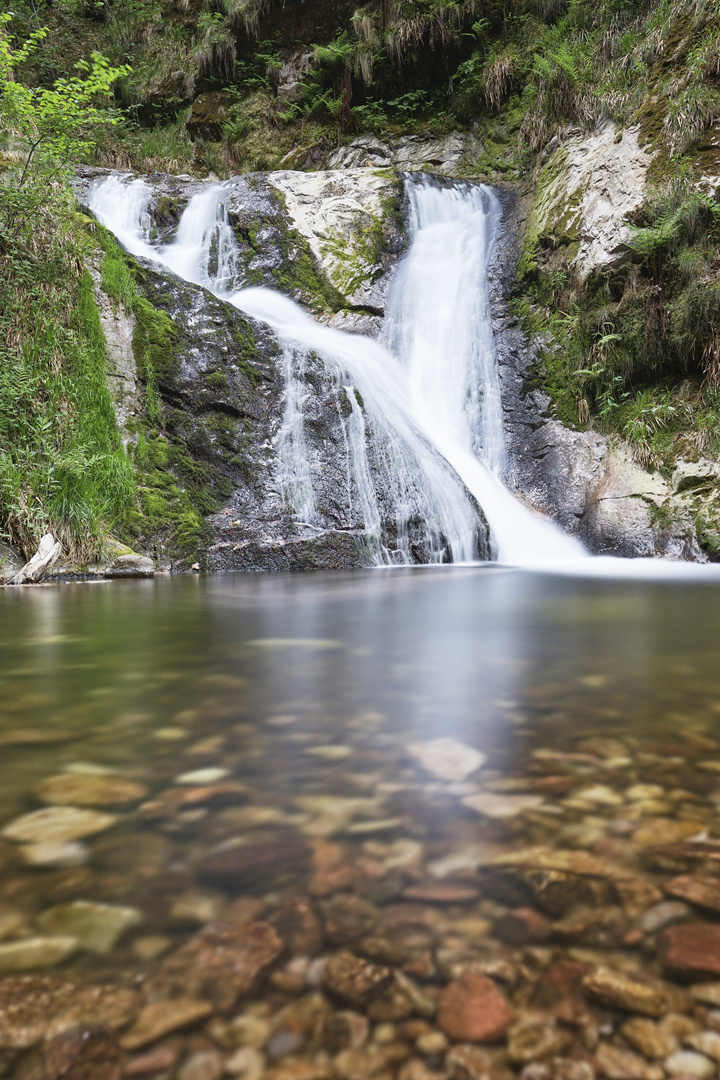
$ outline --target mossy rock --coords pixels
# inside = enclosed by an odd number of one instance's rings
[[[234,103],[234,99],[230,92],[223,90],[205,92],[193,101],[185,126],[192,140],[200,139],[210,141],[217,141],[223,138],[223,124],[228,120],[231,108]]]

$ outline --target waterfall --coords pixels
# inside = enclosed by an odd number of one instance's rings
[[[189,201],[172,244],[151,246],[148,211],[152,193],[144,181],[112,176],[94,183],[88,206],[132,254],[154,259],[191,283],[204,285],[251,317],[269,325],[282,344],[286,379],[285,408],[276,448],[285,500],[299,522],[322,527],[315,503],[303,427],[303,369],[312,357],[319,357],[338,394],[346,394],[349,408],[343,421],[347,458],[348,490],[353,512],[362,520],[370,560],[377,565],[414,561],[418,549],[426,562],[469,562],[478,559],[479,504],[490,527],[494,555],[501,561],[518,565],[535,565],[584,556],[582,546],[512,495],[502,482],[506,457],[498,369],[490,316],[487,270],[500,217],[499,201],[488,187],[467,183],[441,186],[427,177],[407,177],[405,185],[410,208],[410,248],[391,284],[382,338],[377,341],[317,324],[301,307],[283,295],[265,288],[232,289],[240,265],[225,202],[232,181],[208,186]],[[390,504],[394,513],[394,546],[383,536],[381,507]]]

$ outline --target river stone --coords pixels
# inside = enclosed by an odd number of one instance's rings
[[[177,1073],[177,1080],[220,1080],[224,1070],[223,1059],[218,1050],[203,1050],[191,1055],[183,1064]]]
[[[533,810],[543,805],[544,797],[540,795],[514,794],[506,795],[486,792],[464,797],[462,801],[464,806],[474,810],[482,816],[497,820],[509,819],[517,817],[529,810]]]
[[[679,901],[665,901],[647,909],[639,918],[639,928],[645,934],[654,934],[673,923],[685,921],[692,916],[692,910],[686,903]]]
[[[453,782],[461,782],[484,765],[486,759],[485,755],[464,743],[451,738],[440,738],[412,744],[408,748],[409,755],[419,762],[424,769],[441,780]]]
[[[683,1040],[686,1045],[714,1060],[720,1062],[720,1032],[708,1030],[685,1036]]]
[[[81,839],[109,829],[116,823],[118,817],[88,809],[82,809],[70,806],[53,806],[27,814],[14,820],[3,829],[2,836],[18,843],[61,843]]]
[[[690,875],[680,875],[665,885],[665,890],[669,895],[701,907],[720,912],[720,879],[716,878]]]
[[[126,1065],[124,1074],[126,1077],[145,1076],[163,1072],[172,1069],[177,1062],[178,1052],[174,1046],[166,1045],[161,1045],[129,1060]]]
[[[671,1032],[664,1029],[652,1020],[639,1017],[633,1017],[624,1023],[621,1030],[623,1035],[632,1048],[647,1058],[652,1059],[666,1058],[680,1049],[677,1037]]]
[[[572,1044],[572,1036],[566,1031],[559,1030],[552,1020],[523,1019],[508,1030],[508,1058],[513,1065],[522,1065],[547,1058],[558,1056]]]
[[[114,775],[81,775],[65,773],[46,778],[33,788],[33,794],[42,802],[53,805],[63,805],[83,807],[99,807],[121,805],[139,801],[147,796],[148,790],[142,785]]]
[[[323,969],[322,984],[329,993],[347,1003],[362,1008],[389,988],[393,981],[393,973],[390,968],[359,958],[349,951],[343,950],[332,957]]]
[[[241,1076],[246,1080],[259,1080],[265,1071],[265,1059],[258,1049],[250,1046],[246,1046],[236,1051],[230,1058],[225,1061],[225,1072],[232,1076]]]
[[[720,975],[720,925],[698,922],[668,927],[661,935],[661,956],[667,969],[683,974],[704,973]]]
[[[587,996],[607,1006],[625,1011],[652,1017],[662,1016],[667,1010],[666,998],[662,989],[645,984],[622,973],[608,968],[599,967],[585,977],[582,984]]]
[[[120,1080],[123,1075],[122,1054],[116,1036],[100,1028],[79,1028],[55,1038],[24,1060],[15,1074],[15,1080],[101,1080]]]
[[[24,863],[30,867],[63,868],[70,868],[85,865],[89,857],[89,849],[83,844],[75,840],[62,843],[53,842],[22,845],[19,849],[19,853]]]
[[[54,967],[63,962],[79,949],[79,940],[73,936],[64,935],[60,936],[34,937],[8,943],[0,944],[0,974],[8,974],[46,967]]]
[[[198,786],[202,786],[214,784],[227,778],[230,774],[230,769],[219,767],[208,767],[184,773],[175,778],[174,783],[179,785]]]
[[[132,1029],[123,1036],[121,1044],[125,1050],[135,1050],[154,1042],[166,1035],[197,1023],[212,1013],[212,1006],[207,1002],[189,998],[178,998],[173,1000],[154,1002],[143,1008]]]
[[[640,848],[651,848],[661,845],[672,845],[702,832],[702,826],[697,822],[676,820],[669,818],[658,817],[649,819],[638,828],[633,835],[633,844]]]
[[[493,1043],[501,1040],[514,1021],[515,1017],[504,997],[491,979],[483,975],[472,973],[465,973],[443,990],[438,1000],[437,1024],[453,1041],[468,1042]]]
[[[518,907],[496,920],[493,926],[493,935],[506,944],[513,946],[523,947],[528,945],[541,944],[549,940],[553,932],[553,926],[549,919],[533,908]]]
[[[649,1065],[642,1057],[633,1052],[601,1041],[596,1049],[593,1063],[597,1071],[608,1080],[663,1080],[664,1073],[662,1067]]]
[[[96,1025],[112,1029],[122,1028],[137,1012],[137,995],[134,991],[110,985],[76,986],[70,981],[54,975],[33,975],[29,976],[13,976],[0,979],[0,1050],[28,1049],[43,1041],[47,1041],[71,1029]]]
[[[312,850],[311,846],[303,839],[296,837],[288,837],[254,843],[228,842],[215,849],[200,867],[199,875],[210,883],[239,891],[246,887],[256,886],[264,889],[276,880],[296,875],[308,869]]]
[[[232,924],[212,923],[163,960],[160,973],[163,983],[171,983],[184,992],[198,997],[206,996],[221,1013],[232,1009],[238,999],[250,993],[257,979],[282,953],[284,945],[274,928],[265,922]]]
[[[717,1075],[717,1064],[704,1055],[693,1051],[679,1051],[664,1060],[665,1071],[671,1076],[692,1077],[698,1080],[709,1080]]]
[[[112,950],[124,931],[141,923],[143,918],[142,913],[136,908],[83,901],[76,901],[48,909],[37,919],[41,928],[49,933],[70,934],[77,939],[81,947],[103,956]]]
[[[720,1009],[720,982],[696,984],[690,987],[690,991],[694,999],[703,1004],[707,1004]]]

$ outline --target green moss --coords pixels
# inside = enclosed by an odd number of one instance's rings
[[[177,339],[177,332],[171,318],[165,311],[156,308],[143,297],[135,296],[131,309],[136,319],[132,345],[140,378],[146,378],[149,366],[156,378],[162,382],[171,380],[175,372],[174,345]]]

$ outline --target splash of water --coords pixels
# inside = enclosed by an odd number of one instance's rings
[[[172,244],[154,247],[150,241],[150,189],[144,181],[112,176],[97,182],[90,193],[89,207],[131,253],[155,260],[186,280],[207,287],[250,316],[271,326],[283,347],[286,381],[285,410],[278,443],[281,481],[298,520],[318,524],[303,428],[301,375],[310,353],[321,357],[330,379],[349,397],[350,415],[344,423],[348,460],[348,490],[356,492],[356,511],[363,521],[370,558],[377,564],[413,561],[410,528],[422,521],[424,557],[431,562],[477,560],[478,517],[474,499],[489,523],[496,558],[521,566],[584,557],[582,546],[514,497],[502,483],[505,449],[500,388],[487,288],[487,269],[500,216],[499,202],[489,188],[468,184],[441,187],[425,177],[406,179],[412,244],[397,273],[389,294],[385,328],[380,342],[317,324],[297,304],[272,290],[257,288],[229,291],[238,272],[237,247],[227,213],[228,184],[209,185],[188,202]],[[379,486],[395,508],[395,552],[391,552],[382,537]]]

